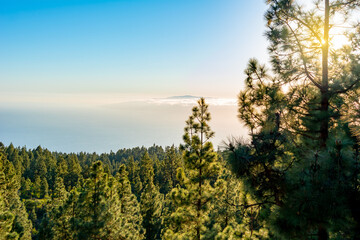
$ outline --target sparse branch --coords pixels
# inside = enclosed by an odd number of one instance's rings
[[[353,88],[356,84],[360,82],[360,78],[358,78],[358,79],[354,81],[354,82],[347,87],[340,90],[334,91],[331,92],[331,95],[336,94],[338,94],[345,93]]]
[[[313,33],[316,39],[317,39],[321,44],[322,40],[318,33],[316,33],[314,29],[308,24],[302,20],[297,17],[296,16],[287,14],[285,11],[282,12],[288,17],[293,19],[297,21],[304,26],[312,33]]]
[[[258,73],[257,69],[254,70],[256,71],[254,71],[257,77],[261,84],[263,84],[263,82],[261,78]]]
[[[336,7],[340,7],[352,4],[358,2],[358,0],[351,0],[343,2],[338,2],[334,4],[333,4],[330,6],[331,8]]]
[[[293,134],[298,134],[302,136],[306,137],[310,139],[317,140],[317,138],[307,134],[303,131],[300,130],[300,129],[296,129],[295,128],[296,132],[293,132],[289,130],[288,131]]]
[[[316,80],[312,77],[307,68],[307,63],[306,65],[305,57],[303,51],[302,44],[301,46],[300,40],[299,40],[297,35],[288,22],[284,21],[284,22],[293,34],[295,38],[300,51],[301,57],[303,64],[305,72],[310,81],[317,87],[320,89],[322,88],[320,84],[316,82]]]

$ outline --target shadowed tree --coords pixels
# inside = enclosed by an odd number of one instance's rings
[[[140,200],[141,212],[143,219],[143,226],[145,230],[145,239],[158,239],[160,234],[161,228],[161,217],[163,205],[163,195],[159,192],[159,188],[154,184],[154,180],[153,163],[146,151],[141,159],[140,166],[140,170],[143,181],[143,188]]]
[[[163,192],[167,193],[171,191],[171,189],[175,187],[178,183],[178,182],[176,178],[176,172],[179,167],[183,167],[183,164],[181,156],[179,152],[177,152],[175,146],[170,147],[166,149],[165,157],[162,163],[162,167],[163,181],[161,185],[162,187]]]
[[[300,238],[316,235],[318,239],[328,239],[330,235],[342,238],[356,238],[359,227],[358,207],[353,204],[353,199],[359,199],[357,162],[358,158],[356,140],[352,131],[351,113],[356,112],[353,102],[354,96],[358,96],[360,77],[358,26],[350,26],[349,21],[353,16],[350,12],[360,6],[359,1],[317,1],[313,6],[305,8],[296,1],[286,0],[268,0],[269,9],[265,15],[269,29],[266,34],[270,42],[269,50],[271,58],[272,72],[254,60],[250,60],[246,73],[246,87],[239,95],[239,117],[251,131],[251,143],[229,142],[228,149],[232,153],[229,160],[232,164],[234,172],[246,183],[258,204],[267,209],[273,233],[286,239]],[[339,24],[347,26],[339,33],[349,37],[349,43],[339,48],[335,45]]]

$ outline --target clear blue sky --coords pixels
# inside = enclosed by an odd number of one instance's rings
[[[0,75],[1,91],[12,92],[42,92],[79,93],[107,92],[164,95],[176,95],[187,94],[235,97],[241,85],[243,71],[249,57],[264,58],[266,50],[266,41],[263,36],[264,30],[263,14],[266,8],[263,0],[130,0],[126,1],[74,0],[0,0]]]
[[[267,43],[264,37],[265,25],[263,17],[266,8],[264,0],[132,0],[125,1],[75,0],[0,0],[0,141],[20,146],[35,147],[39,145],[60,151],[107,151],[125,147],[157,144],[168,145],[180,143],[184,123],[191,111],[191,106],[159,104],[150,99],[189,94],[199,96],[218,98],[235,98],[242,86],[244,77],[243,73],[249,58],[255,57],[265,62],[267,58]],[[213,116],[213,125],[217,135],[213,142],[217,144],[231,134],[237,136],[246,134],[237,118],[236,106],[210,106]]]

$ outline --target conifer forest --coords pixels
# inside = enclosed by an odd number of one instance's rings
[[[146,240],[161,239],[170,240],[301,239],[360,239],[360,12],[360,0],[317,0],[306,8],[296,0],[266,0],[267,10],[264,14],[269,62],[261,62],[254,58],[248,60],[247,68],[243,69],[246,77],[237,97],[239,126],[245,126],[249,134],[248,138],[228,137],[220,146],[213,146],[212,139],[216,133],[212,129],[211,114],[206,98],[199,98],[196,105],[189,107],[188,119],[184,119],[184,130],[181,145],[124,148],[110,153],[66,153],[51,151],[40,146],[33,149],[0,143],[0,240],[56,240],[60,239],[113,240]],[[340,35],[347,40],[340,47],[335,39]]]

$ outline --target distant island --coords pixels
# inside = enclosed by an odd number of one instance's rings
[[[173,96],[165,98],[167,99],[195,99],[193,98],[197,99],[202,98],[198,96],[186,95],[182,95],[184,96]]]

